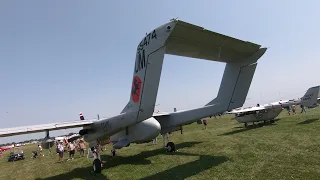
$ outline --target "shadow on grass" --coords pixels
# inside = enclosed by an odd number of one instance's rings
[[[175,167],[155,174],[147,177],[142,178],[143,180],[156,179],[177,179],[182,180],[187,178],[191,176],[199,174],[201,172],[211,168],[211,167],[216,166],[225,162],[228,161],[228,158],[224,156],[216,156],[200,155],[200,156],[199,160],[194,161],[181,165]]]
[[[223,136],[237,134],[243,132],[244,132],[255,129],[260,128],[266,126],[273,126],[278,124],[270,123],[258,123],[257,125],[257,123],[253,125],[249,125],[246,127],[234,127],[234,129],[239,129],[237,130],[225,133],[218,135],[219,136]],[[278,119],[274,120],[276,121],[280,120]]]
[[[296,124],[298,125],[309,124],[314,122],[320,119],[318,118],[310,118],[312,119],[308,119],[299,123]]]
[[[128,156],[127,157],[117,156],[113,157],[109,155],[101,155],[102,162],[103,161],[107,161],[102,170],[110,168],[124,164],[131,164],[133,165],[138,164],[142,165],[151,164],[151,161],[147,159],[147,158],[161,154],[168,155],[172,155],[193,156],[199,156],[196,154],[194,154],[179,152],[170,153],[165,151],[166,150],[162,148],[151,151],[145,151],[140,153],[136,155]],[[97,174],[95,175],[91,173],[92,167],[90,166],[91,167],[78,168],[66,173],[51,177],[45,178],[39,178],[35,180],[50,180],[71,179],[77,178],[86,179],[108,179],[107,177],[102,174]],[[193,145],[201,143],[202,142],[183,142],[185,143],[176,144],[176,146],[177,150],[193,146]]]
[[[91,173],[92,168],[90,167],[87,167],[83,168],[77,168],[72,170],[72,171],[62,174],[46,178],[38,178],[35,180],[61,180],[66,179],[64,180],[71,179],[79,178],[82,179],[94,179],[92,180],[98,179],[96,180],[103,179],[108,179],[107,177],[102,174],[95,174]]]

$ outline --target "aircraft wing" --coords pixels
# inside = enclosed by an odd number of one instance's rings
[[[253,108],[249,108],[236,110],[231,111],[230,113],[234,114],[237,113],[249,112],[253,111],[257,111],[267,109],[264,107],[251,107]]]
[[[160,112],[156,113],[152,113],[154,114],[152,115],[153,117],[162,116],[166,116],[171,114],[172,113],[164,112]]]
[[[0,137],[5,137],[9,136],[26,134],[33,133],[48,131],[52,130],[56,130],[73,128],[82,127],[86,125],[91,125],[95,120],[81,120],[83,121],[78,120],[77,121],[73,121],[57,123],[44,124],[40,125],[23,126],[19,127],[9,128],[0,129]]]

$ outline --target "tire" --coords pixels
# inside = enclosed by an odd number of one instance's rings
[[[169,142],[166,147],[167,147],[167,151],[170,152],[175,152],[176,150],[175,144],[173,142]]]
[[[99,159],[95,159],[93,162],[93,171],[96,173],[101,173],[101,161]]]

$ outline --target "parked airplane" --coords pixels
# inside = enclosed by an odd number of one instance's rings
[[[254,124],[254,122],[259,122],[263,121],[265,123],[266,121],[270,121],[270,123],[274,123],[274,119],[278,116],[285,107],[293,105],[299,105],[301,104],[307,107],[317,103],[319,92],[320,86],[315,86],[317,87],[312,87],[308,89],[304,96],[300,99],[296,100],[287,100],[275,102],[272,103],[254,107],[242,108],[232,110],[231,113],[235,115],[234,119],[238,121],[240,123],[244,123],[244,126],[247,127],[248,123],[251,122]]]
[[[101,171],[101,162],[99,156],[96,150],[97,145],[103,145],[109,142],[109,137],[115,149],[119,149],[130,145],[130,143],[141,143],[150,142],[161,133],[166,141],[168,133],[179,130],[185,125],[214,114],[218,114],[242,106],[246,98],[257,64],[258,59],[266,52],[267,48],[261,48],[261,46],[250,42],[244,41],[206,30],[204,28],[175,19],[153,30],[144,37],[137,47],[136,57],[130,96],[129,101],[119,115],[109,118],[105,118],[59,123],[48,124],[33,126],[3,129],[0,129],[0,137],[62,129],[80,127],[84,127],[79,132],[89,144],[95,155],[93,166],[94,171],[98,173]],[[217,97],[204,106],[199,108],[188,110],[169,113],[153,113],[154,111],[164,56],[166,54],[181,56],[213,61],[224,62],[226,65]],[[165,143],[168,151],[175,151],[175,146],[173,142]]]

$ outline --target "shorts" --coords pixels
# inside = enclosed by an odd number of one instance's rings
[[[79,149],[79,152],[82,152],[80,153],[84,152],[84,149]]]
[[[59,157],[62,158],[63,158],[63,151],[60,151],[59,153]]]
[[[74,155],[75,154],[75,150],[71,150],[70,152],[69,150],[69,155]]]

